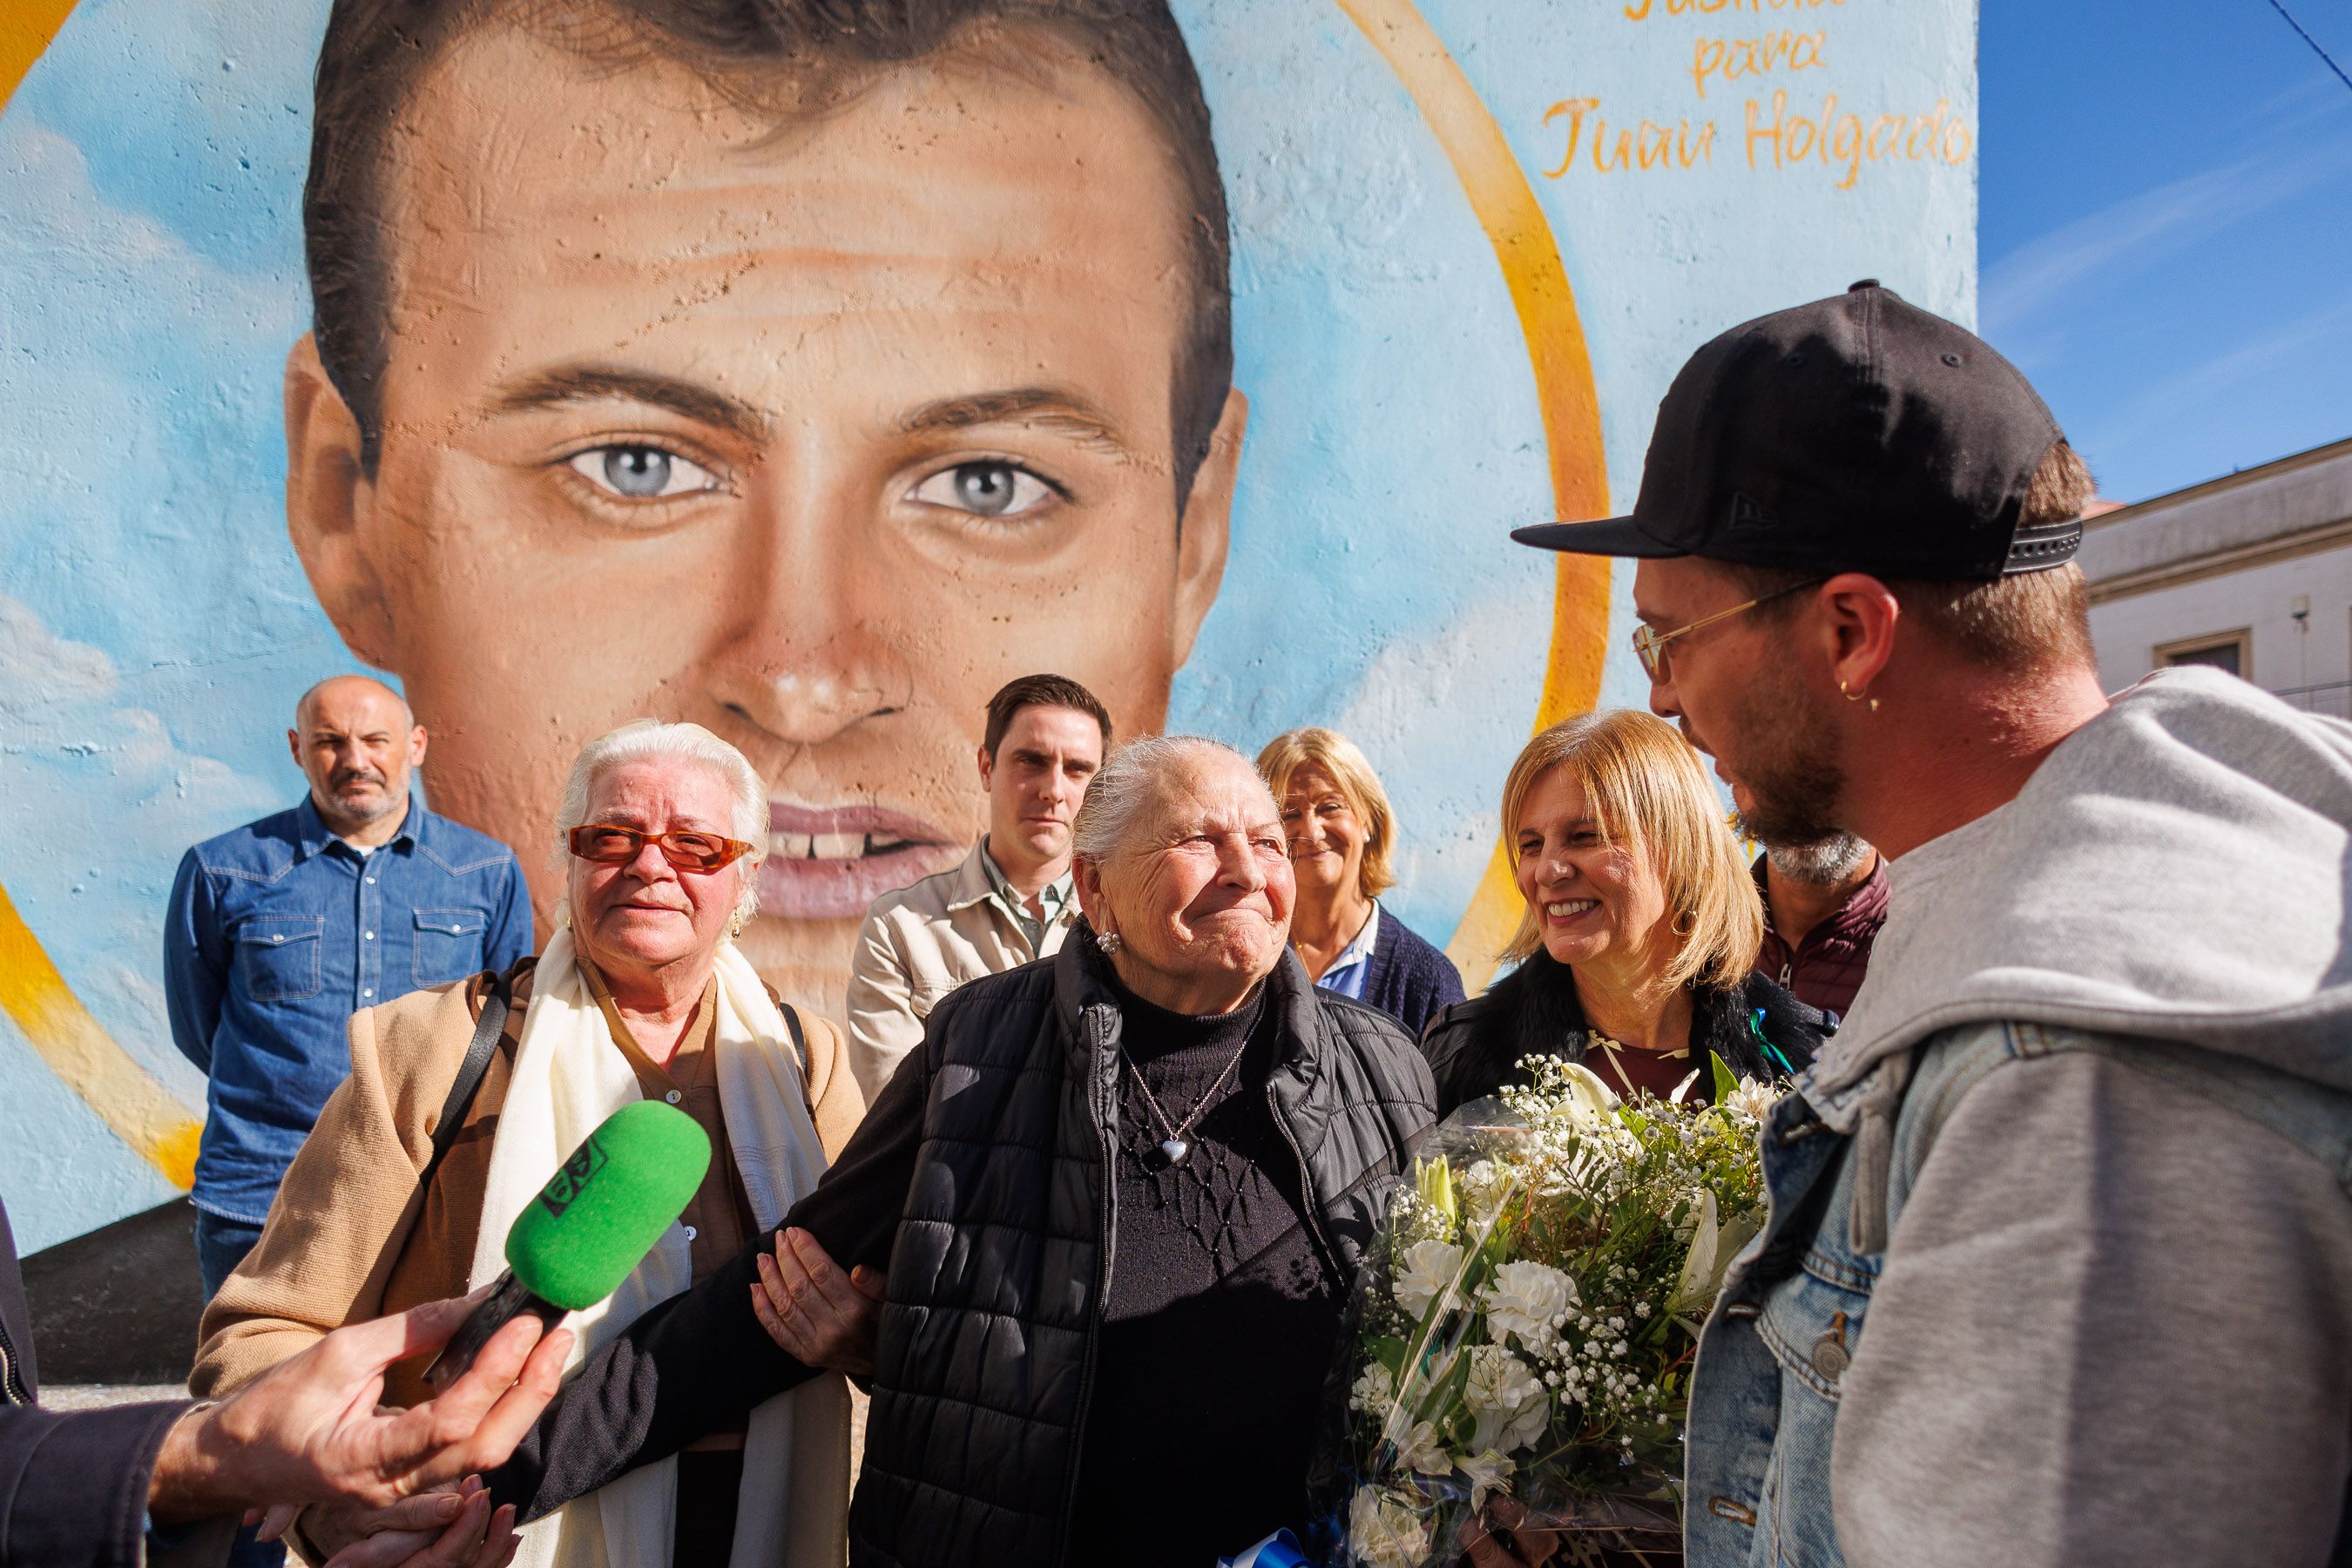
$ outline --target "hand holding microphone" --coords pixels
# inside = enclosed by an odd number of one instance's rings
[[[511,1225],[504,1249],[509,1267],[425,1374],[437,1393],[455,1384],[498,1330],[520,1315],[530,1314],[552,1326],[563,1314],[593,1306],[617,1289],[683,1210],[705,1177],[712,1153],[709,1137],[691,1117],[659,1101],[644,1100],[616,1110],[585,1138]]]
[[[461,1321],[468,1303],[453,1300],[427,1303],[396,1315],[339,1329],[221,1403],[194,1409],[167,1433],[152,1471],[147,1510],[159,1523],[186,1522],[270,1504],[349,1500],[375,1507],[502,1464],[558,1387],[571,1335],[530,1323],[492,1337],[477,1367],[433,1401],[404,1411],[378,1405],[386,1367],[442,1343]]]
[[[614,1112],[585,1138],[510,1226],[504,1251],[509,1267],[473,1307],[425,1375],[443,1404],[449,1390],[472,1383],[513,1344],[528,1342],[517,1320],[537,1320],[568,1344],[570,1335],[551,1328],[566,1313],[593,1306],[618,1288],[682,1211],[702,1182],[711,1158],[710,1140],[691,1117],[658,1101],[639,1101]],[[511,1508],[485,1519],[486,1496],[446,1496],[382,1506],[388,1499],[371,1499],[360,1506],[312,1510],[301,1519],[310,1544],[338,1561],[404,1563],[454,1541],[473,1541],[487,1524],[490,1556],[512,1523]],[[487,1471],[504,1460],[522,1428],[507,1436],[502,1426],[503,1447],[469,1469]],[[553,1374],[521,1424],[536,1417],[560,1374],[560,1350]],[[273,1517],[269,1535],[292,1521],[289,1511]],[[456,1479],[460,1471],[439,1476],[440,1485]]]

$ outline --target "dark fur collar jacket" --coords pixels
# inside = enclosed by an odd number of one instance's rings
[[[1583,1061],[1590,1034],[1569,970],[1540,949],[1511,973],[1494,983],[1483,994],[1448,1008],[1433,1020],[1423,1043],[1436,1085],[1439,1116],[1505,1087],[1529,1081],[1517,1064],[1524,1056],[1547,1055]],[[1701,985],[1695,989],[1691,1061],[1703,1066],[1702,1049],[1714,1051],[1739,1077],[1763,1081],[1804,1070],[1834,1028],[1833,1021],[1761,976],[1751,974],[1740,986],[1726,989]],[[1710,1078],[1702,1071],[1696,1089],[1711,1094]]]

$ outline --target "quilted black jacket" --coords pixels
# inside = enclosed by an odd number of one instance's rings
[[[928,1081],[924,1138],[891,1260],[862,1479],[851,1514],[851,1560],[862,1568],[1061,1564],[1065,1558],[1100,1306],[1108,1296],[1116,1227],[1110,1141],[1121,1017],[1090,936],[1076,932],[1054,959],[962,986],[934,1009],[919,1056]],[[1347,1279],[1378,1225],[1389,1174],[1433,1119],[1433,1085],[1413,1042],[1389,1016],[1316,990],[1292,954],[1268,980],[1282,1030],[1269,1090],[1278,1122],[1298,1153],[1315,1238]]]
[[[1049,1568],[1065,1563],[1099,1306],[1108,1297],[1115,1223],[1108,1131],[1121,1021],[1098,951],[1082,923],[1055,957],[961,986],[929,1014],[923,1045],[907,1058],[825,1181],[784,1220],[809,1227],[839,1262],[888,1258],[888,1298],[882,1314],[862,1476],[850,1517],[850,1561],[859,1568]],[[749,1307],[749,1289],[771,1232],[693,1289],[654,1307],[585,1362],[489,1485],[530,1520],[722,1426],[813,1373],[770,1342]],[[1344,1278],[1352,1278],[1401,1159],[1433,1120],[1433,1083],[1416,1046],[1391,1016],[1317,989],[1287,952],[1267,985],[1282,1029],[1268,1089],[1277,1121],[1297,1152],[1314,1237]],[[876,1190],[884,1170],[906,1172],[904,1197]],[[878,1205],[878,1232],[859,1215]],[[890,1236],[887,1255],[868,1237]]]

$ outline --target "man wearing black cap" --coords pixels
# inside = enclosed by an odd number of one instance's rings
[[[1846,1025],[1765,1128],[1768,1231],[1743,1256],[1701,1339],[1689,1432],[1687,1550],[1693,1564],[2313,1565],[2352,1562],[2352,952],[2346,944],[2352,820],[2352,726],[2299,712],[2218,671],[2165,670],[2108,702],[2096,682],[2075,551],[2090,479],[2024,378],[1978,339],[1867,280],[1840,296],[1745,323],[1698,351],[1663,403],[1632,516],[1519,530],[1530,544],[1637,559],[1635,641],[1660,714],[1676,718],[1752,805],[1745,822],[1767,844],[1857,834],[1890,860],[1891,912]]]

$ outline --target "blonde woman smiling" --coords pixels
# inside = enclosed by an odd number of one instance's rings
[[[1465,997],[1459,974],[1448,958],[1379,904],[1377,896],[1393,885],[1394,815],[1379,778],[1360,748],[1328,728],[1308,727],[1287,731],[1264,747],[1255,766],[1278,803],[1297,888],[1290,943],[1318,986],[1388,1012],[1418,1037],[1433,1015]]]
[[[1751,971],[1764,926],[1758,891],[1696,752],[1672,726],[1644,712],[1602,710],[1554,726],[1535,736],[1511,766],[1502,804],[1525,914],[1504,956],[1519,966],[1477,998],[1448,1009],[1432,1026],[1425,1042],[1443,1113],[1525,1079],[1518,1061],[1539,1053],[1583,1062],[1619,1092],[1668,1095],[1713,1052],[1743,1079],[1764,1080],[1801,1070],[1826,1036],[1827,1018]],[[1693,1093],[1709,1093],[1712,1075],[1699,1069]]]

